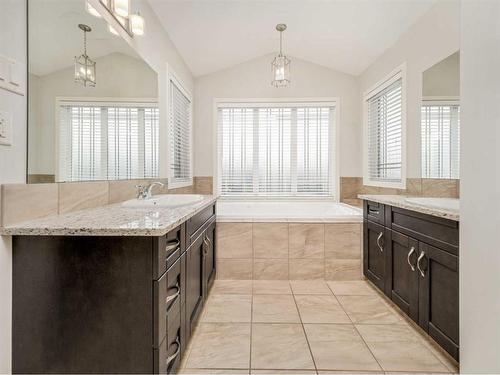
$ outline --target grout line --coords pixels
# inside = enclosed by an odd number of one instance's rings
[[[250,333],[249,352],[249,373],[251,372],[252,364],[252,349],[253,343],[252,345],[253,326],[253,305],[254,301],[253,288],[253,280],[252,283],[252,287],[251,306],[250,325]]]
[[[301,326],[306,340],[314,367],[314,368],[317,374],[318,373],[318,369],[316,363],[307,334],[302,319],[295,296],[295,294],[293,294],[293,289],[292,291],[292,297],[294,301],[300,321]]]
[[[349,320],[351,320],[352,324],[353,327],[363,342],[382,371],[386,371],[385,370],[382,366],[377,358],[357,328],[355,324],[350,316],[347,312],[342,304],[328,284],[327,283],[328,288],[332,291],[332,293],[340,306],[346,315],[348,316]]]

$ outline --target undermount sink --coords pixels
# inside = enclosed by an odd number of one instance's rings
[[[204,199],[202,195],[194,194],[165,194],[161,195],[156,195],[151,198],[142,200],[136,199],[129,200],[122,203],[122,207],[129,208],[173,208],[180,207],[192,204],[199,202]]]
[[[427,207],[446,209],[447,210],[459,211],[459,199],[451,198],[438,198],[416,197],[404,199],[409,203]]]

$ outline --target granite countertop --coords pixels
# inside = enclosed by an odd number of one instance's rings
[[[459,211],[451,208],[444,207],[428,206],[407,201],[406,198],[411,198],[403,195],[358,195],[358,198],[401,208],[410,210],[421,213],[456,221],[459,221],[460,217]],[[410,197],[413,198],[428,198],[426,197]],[[431,198],[435,200],[440,198]],[[448,200],[451,198],[442,198]]]
[[[193,216],[216,201],[217,197],[210,195],[204,195],[202,200],[196,203],[176,208],[125,208],[120,203],[59,215],[24,222],[0,228],[0,235],[52,235],[59,236],[70,235],[93,236],[160,236],[165,234]]]

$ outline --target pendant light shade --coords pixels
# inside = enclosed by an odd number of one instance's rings
[[[118,15],[122,17],[129,17],[130,0],[114,0],[113,5],[113,11]]]
[[[286,87],[290,82],[290,65],[291,61],[282,53],[282,37],[283,31],[285,31],[287,27],[285,24],[278,24],[275,29],[280,32],[280,50],[279,55],[275,57],[271,64],[272,76],[272,80],[271,84],[275,87]]]
[[[139,13],[135,14],[131,14],[129,19],[130,23],[130,27],[133,34],[136,35],[140,36],[144,35],[145,24],[144,19]]]
[[[91,60],[87,54],[86,41],[86,36],[87,32],[91,32],[91,28],[88,26],[83,24],[79,24],[78,27],[83,31],[84,35],[84,53],[78,57],[75,57],[75,72],[74,76],[75,82],[80,83],[86,87],[94,87],[96,84],[96,65],[95,61]]]

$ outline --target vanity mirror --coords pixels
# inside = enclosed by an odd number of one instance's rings
[[[159,134],[158,81],[157,75],[122,38],[110,32],[110,28],[104,19],[90,12],[86,0],[29,0],[28,5],[28,77],[28,156],[27,179],[29,183],[154,178],[159,177]]]
[[[422,178],[455,179],[459,179],[460,113],[460,53],[456,52],[423,72],[421,119],[421,154]]]

